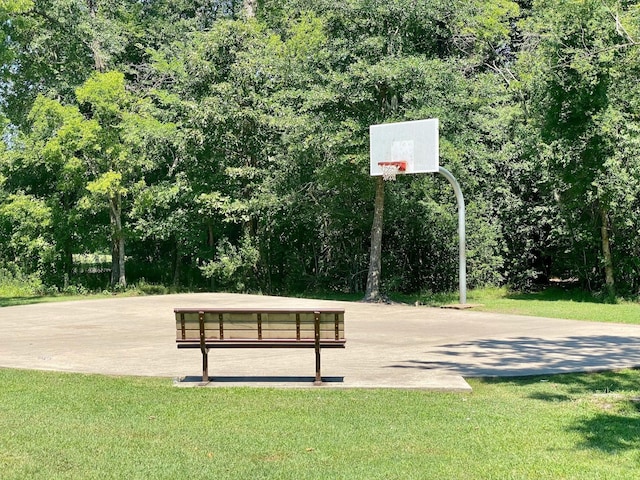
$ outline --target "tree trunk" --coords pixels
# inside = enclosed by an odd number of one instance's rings
[[[116,229],[115,222],[115,216],[111,197],[109,200],[110,223],[111,227],[111,236],[110,240],[111,248],[111,271],[110,284],[112,287],[115,286],[119,277],[119,265],[118,258],[119,258],[117,237],[115,233]]]
[[[364,300],[369,302],[380,301],[380,295],[381,260],[382,244],[383,215],[384,203],[384,179],[379,175],[376,179],[376,186],[374,206],[374,215],[371,236],[371,243],[370,262],[365,295]]]
[[[243,10],[246,18],[255,18],[256,14],[257,4],[257,0],[243,0]]]
[[[94,62],[94,69],[98,72],[106,72],[106,64],[103,55],[101,51],[101,47],[100,42],[95,32],[93,32],[93,38],[91,41],[89,46],[91,51]],[[89,10],[90,17],[95,21],[97,14],[97,0],[87,0],[87,6]]]
[[[601,225],[601,232],[602,250],[604,262],[605,274],[605,282],[607,293],[612,297],[615,293],[615,287],[614,274],[613,261],[611,252],[609,230],[609,222],[607,210],[602,206],[600,207]]]
[[[110,196],[109,201],[110,218],[112,229],[111,241],[112,251],[112,260],[111,285],[114,286],[117,284],[126,287],[125,262],[125,243],[121,220],[122,211],[121,204],[121,196],[118,194],[114,196]]]
[[[176,238],[174,241],[174,251],[173,274],[173,278],[172,283],[174,287],[178,287],[180,283],[181,267],[181,255],[178,241]]]
[[[63,272],[63,280],[64,288],[67,288],[71,279],[73,278],[73,257],[72,242],[69,234],[68,236],[65,237],[63,244],[62,258]]]

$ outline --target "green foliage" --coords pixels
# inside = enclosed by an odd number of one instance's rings
[[[0,298],[5,299],[29,299],[43,293],[43,287],[39,277],[37,274],[26,275],[20,271],[14,268],[13,271],[3,267],[0,271]]]
[[[12,14],[21,13],[26,11],[33,6],[33,0],[0,0],[0,11],[3,15],[8,14]]]
[[[8,195],[0,204],[0,241],[3,246],[0,256],[4,267],[14,268],[26,274],[42,273],[52,259],[53,255],[53,246],[50,239],[51,212],[43,202],[29,195],[20,193]]]
[[[104,73],[93,73],[81,86],[76,89],[76,98],[80,105],[85,104],[89,104],[93,117],[97,119],[100,123],[114,119],[118,119],[122,117],[122,110],[127,108],[130,101],[130,97],[125,90],[124,76],[121,72],[115,71]]]
[[[112,249],[112,271],[124,278],[124,241],[133,282],[140,277],[168,284],[277,292],[311,291],[356,292],[364,290],[369,255],[374,187],[368,173],[368,128],[371,124],[434,117],[440,118],[440,162],[460,180],[467,203],[468,284],[478,286],[504,283],[528,290],[552,277],[577,278],[593,291],[602,288],[610,262],[621,294],[635,294],[640,287],[640,208],[638,43],[640,24],[636,2],[467,0],[313,0],[262,0],[253,19],[242,17],[243,1],[44,0],[37,2],[14,0],[0,3],[0,116],[4,130],[0,169],[3,206],[24,194],[48,210],[49,218],[31,240],[24,239],[17,221],[4,220],[3,239],[19,250],[23,268],[56,285],[74,284],[73,254]],[[411,176],[387,185],[383,254],[383,285],[388,291],[450,291],[457,283],[456,203],[448,184],[437,176]],[[39,237],[47,244],[40,254],[28,244]],[[602,232],[608,233],[611,260],[604,254]]]
[[[225,239],[220,240],[216,248],[216,256],[214,260],[209,261],[200,267],[205,277],[210,278],[215,289],[226,290],[241,292],[255,291],[256,286],[258,285],[257,272],[259,257],[259,251],[252,243],[249,237],[245,236],[237,247]]]
[[[88,183],[86,187],[92,194],[104,195],[110,197],[117,195],[122,195],[127,193],[127,191],[122,185],[122,172],[107,171],[94,180]]]
[[[134,288],[143,294],[148,295],[165,295],[173,292],[168,288],[167,286],[149,283],[143,278],[142,278],[137,281]]]
[[[530,96],[531,119],[545,145],[536,155],[549,175],[546,189],[556,200],[550,204],[558,213],[558,220],[564,228],[554,231],[555,242],[566,245],[565,251],[557,251],[557,275],[576,276],[586,284],[603,285],[606,254],[601,248],[601,231],[607,231],[613,246],[613,271],[627,289],[637,290],[637,281],[628,276],[631,271],[637,279],[637,263],[633,260],[638,247],[625,232],[628,224],[637,224],[638,216],[637,198],[639,194],[637,124],[640,119],[637,110],[631,107],[637,96],[637,61],[638,47],[630,33],[637,24],[637,9],[623,2],[610,5],[595,1],[535,2],[525,27],[536,35],[536,40],[522,53],[520,68]]]
[[[113,61],[125,53],[127,41],[134,41],[136,36],[123,33],[128,29],[125,19],[126,0],[102,0],[98,2],[88,2],[84,0],[39,0],[35,2],[17,2],[23,6],[13,13],[10,22],[0,22],[0,41],[4,39],[0,51],[6,49],[11,60],[2,63],[0,89],[5,102],[3,106],[14,125],[24,126],[33,101],[39,95],[52,93],[65,101],[73,100],[75,88],[87,79],[96,62],[98,51],[102,64]],[[89,7],[92,3],[100,12],[93,17]]]

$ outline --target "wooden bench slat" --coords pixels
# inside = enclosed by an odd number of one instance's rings
[[[276,339],[280,338],[285,339],[314,339],[314,330],[301,330],[299,334],[295,331],[281,330],[275,331],[271,330],[263,331],[260,337],[258,330],[233,330],[225,329],[224,334],[225,339],[241,338],[250,339],[258,339],[261,337],[265,339]],[[176,339],[183,340],[190,340],[200,342],[200,330],[184,330],[186,331],[176,330]],[[220,339],[219,330],[205,329],[205,339]],[[335,331],[332,329],[328,330],[320,330],[320,339],[335,339]],[[344,338],[344,331],[342,328],[338,333],[339,339]]]
[[[301,341],[308,340],[314,341],[314,331],[304,332],[303,330],[298,336],[296,332],[286,331],[263,331],[261,336],[259,336],[257,330],[224,330],[224,339],[245,339],[249,340],[272,339],[276,339],[280,338],[290,340],[297,340]],[[180,340],[191,341],[200,343],[200,330],[185,330],[184,337],[179,330],[175,339]],[[220,333],[216,330],[205,330],[205,340],[220,340]],[[320,331],[320,340],[335,340],[335,332],[331,330]],[[344,330],[340,330],[338,340],[344,339]]]
[[[262,330],[296,330],[296,323],[288,322],[275,323],[271,322],[262,322]],[[225,330],[258,330],[258,324],[249,322],[235,323],[224,322],[223,325]],[[335,331],[335,326],[333,322],[329,323],[319,323],[320,330]],[[199,330],[199,323],[184,323],[184,330]],[[299,328],[302,330],[306,330],[313,331],[315,327],[313,323],[300,323]],[[207,329],[218,328],[218,322],[209,322],[205,321],[205,325]],[[177,323],[176,325],[177,329],[183,330],[181,324]],[[339,329],[342,330],[342,324],[339,324]]]
[[[226,339],[224,340],[210,340],[206,342],[206,346],[214,348],[258,348],[262,347],[266,348],[273,347],[308,348],[313,348],[316,342],[312,339],[300,341],[289,339],[250,340],[244,339]],[[336,341],[333,340],[329,341],[320,341],[321,348],[344,348],[346,341],[342,340]],[[180,340],[177,343],[178,348],[200,348],[199,342],[184,341]]]
[[[174,312],[195,313],[201,312],[214,313],[241,313],[254,314],[259,312],[262,313],[294,313],[308,313],[312,314],[316,312],[327,313],[344,313],[344,309],[340,308],[327,308],[323,307],[317,308],[254,308],[232,307],[227,308],[205,307],[180,307],[174,308]]]
[[[315,320],[314,312],[305,312],[298,315],[293,313],[282,314],[264,313],[260,315],[262,323],[295,322],[298,318],[301,323],[313,324]],[[252,323],[256,323],[258,318],[258,311],[254,314],[233,314],[229,315],[222,313],[213,313],[205,311],[204,314],[205,321],[209,322],[213,321],[218,322],[221,314],[224,322],[225,323],[241,323],[245,322]],[[199,312],[176,312],[185,323],[199,323]],[[320,323],[335,323],[335,315],[341,315],[334,313],[321,313],[320,318]]]
[[[261,329],[264,331],[272,331],[276,332],[281,331],[295,331],[299,330],[303,332],[313,332],[315,329],[314,325],[302,324],[298,327],[294,324],[286,324],[263,324]],[[242,324],[224,324],[224,331],[258,331],[258,326],[247,323]],[[184,328],[179,325],[175,326],[177,331],[200,331],[199,325],[193,324],[186,324]],[[333,324],[319,324],[319,331],[326,331],[335,332],[336,328]],[[205,330],[218,330],[218,324],[209,322],[205,322]],[[342,324],[338,326],[338,332],[344,332],[344,328]]]

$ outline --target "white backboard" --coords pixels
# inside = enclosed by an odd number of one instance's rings
[[[380,163],[389,162],[406,162],[406,171],[397,172],[401,174],[439,172],[439,119],[426,119],[422,120],[374,125],[370,125],[370,175],[379,176],[383,174]]]

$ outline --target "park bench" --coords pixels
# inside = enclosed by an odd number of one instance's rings
[[[200,348],[202,355],[202,382],[209,382],[208,369],[208,351],[212,348],[315,348],[315,384],[321,384],[320,352],[322,348],[344,348],[346,340],[344,334],[344,310],[328,308],[307,309],[255,308],[175,308],[176,330],[176,342],[178,348]]]

